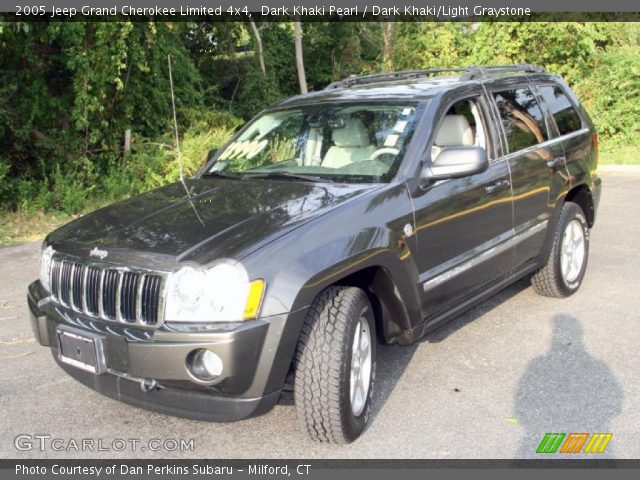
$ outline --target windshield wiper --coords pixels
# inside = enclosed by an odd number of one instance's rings
[[[217,171],[212,171],[204,173],[202,176],[205,177],[215,177],[213,176],[224,178],[238,179],[242,179],[245,177],[244,176],[240,174],[227,172],[220,170],[215,170]]]
[[[295,173],[282,170],[273,171],[261,173],[246,173],[246,178],[272,178],[291,179],[295,179],[307,181],[316,183],[323,182],[327,182],[331,183],[332,180],[318,176]]]

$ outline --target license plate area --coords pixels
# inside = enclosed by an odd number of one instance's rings
[[[106,371],[106,365],[103,346],[103,339],[99,335],[64,326],[58,326],[56,329],[56,335],[58,347],[58,357],[61,362],[95,374],[100,374]]]

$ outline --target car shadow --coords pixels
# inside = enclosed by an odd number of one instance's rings
[[[564,433],[565,437],[572,433],[611,433],[611,421],[620,413],[624,398],[624,391],[611,370],[605,362],[589,354],[583,341],[584,333],[580,320],[570,315],[557,315],[552,318],[553,335],[549,351],[531,360],[519,381],[515,397],[514,412],[519,424],[525,429],[518,451],[518,458],[567,458],[567,454],[560,453],[565,443],[560,443],[557,453],[535,453],[547,433]],[[603,453],[578,455],[585,458],[614,458],[615,431],[614,435]],[[588,445],[591,437],[585,437],[582,452]]]
[[[509,286],[447,323],[426,335],[422,341],[433,343],[439,343],[454,333],[497,307],[520,293],[530,287],[530,279],[526,277]]]
[[[424,342],[438,342],[442,341],[455,332],[463,328],[467,325],[531,286],[528,277],[515,283],[430,333],[418,342],[407,346],[389,345],[378,345],[378,369],[376,381],[377,388],[372,409],[372,416],[376,416],[383,408],[405,371],[420,344]]]

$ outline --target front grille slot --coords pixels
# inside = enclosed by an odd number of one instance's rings
[[[51,277],[50,281],[51,289],[52,296],[57,299],[59,299],[60,293],[60,274],[62,266],[61,261],[53,259],[52,261],[51,272]]]
[[[83,309],[83,285],[85,266],[78,264],[73,265],[71,286],[72,296],[72,305],[74,309],[82,311]]]
[[[136,318],[136,305],[138,290],[139,277],[138,273],[126,272],[123,275],[121,294],[121,300],[120,307],[122,319],[129,322],[135,322]]]
[[[101,269],[91,266],[87,268],[86,291],[85,295],[87,311],[91,315],[95,316],[99,315],[100,287]]]
[[[157,322],[159,301],[160,297],[160,277],[153,275],[146,275],[143,280],[141,304],[141,320],[148,324],[154,324]]]
[[[104,315],[109,319],[116,319],[117,297],[117,293],[119,281],[119,272],[114,269],[107,269],[104,274],[103,295],[103,307]]]
[[[73,265],[72,263],[67,261],[62,261],[62,267],[60,277],[60,300],[63,305],[69,306],[70,302],[71,276]]]
[[[63,306],[96,318],[132,324],[157,326],[161,321],[161,313],[163,276],[90,262],[73,261],[65,257],[52,259],[50,284],[52,300]]]

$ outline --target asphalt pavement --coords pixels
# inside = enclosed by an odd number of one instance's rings
[[[579,292],[567,299],[550,299],[536,295],[526,280],[513,285],[414,345],[406,347],[388,346],[379,349],[379,369],[373,421],[359,441],[347,446],[320,445],[307,440],[298,428],[294,405],[286,401],[262,417],[226,424],[191,421],[149,412],[110,400],[72,380],[54,363],[49,350],[36,344],[31,334],[26,299],[26,286],[39,275],[39,243],[0,248],[0,458],[59,457],[128,458],[132,457],[163,458],[507,458],[539,457],[534,451],[546,432],[610,432],[614,434],[604,454],[597,457],[640,458],[640,257],[636,249],[640,240],[640,175],[631,173],[604,173],[603,197],[595,228],[591,231],[591,249],[587,275]],[[81,451],[83,438],[94,442],[94,451]],[[173,440],[185,440],[186,450],[175,449]],[[41,452],[39,434],[45,435],[46,450]],[[163,446],[160,451],[151,451],[150,447]],[[52,449],[51,439],[58,439]]]

